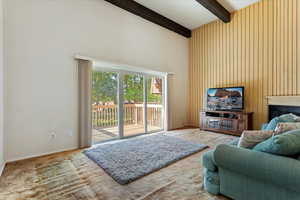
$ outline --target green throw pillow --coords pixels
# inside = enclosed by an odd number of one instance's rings
[[[277,124],[281,122],[279,118],[280,117],[276,117],[272,119],[269,123],[264,129],[265,130],[269,130],[274,131],[277,125]]]
[[[283,115],[282,115],[278,117],[273,118],[268,124],[268,125],[263,127],[263,130],[270,130],[274,131],[275,130],[278,123],[287,122],[296,122],[296,120],[295,115],[291,114],[285,114]]]
[[[285,114],[278,117],[280,121],[287,122],[296,122],[296,117],[298,117],[291,113],[289,114]]]
[[[290,131],[283,134],[274,136],[265,141],[258,144],[253,148],[253,150],[270,153],[273,154],[287,156],[292,156],[299,155],[300,153],[300,128],[296,130]]]

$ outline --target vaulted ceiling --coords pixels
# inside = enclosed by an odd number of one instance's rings
[[[204,24],[206,24],[215,20],[218,18],[204,7],[195,0],[134,0],[137,2],[148,8],[149,8],[170,19],[190,29],[194,29]],[[232,12],[248,6],[259,1],[260,0],[216,0],[229,11]]]
[[[231,12],[235,11],[248,6],[257,2],[261,0],[104,0],[110,3],[154,23],[166,28],[188,38],[191,37],[191,30],[213,21],[219,18],[225,23],[230,22],[231,18]]]

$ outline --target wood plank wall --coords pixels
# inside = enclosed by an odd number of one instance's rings
[[[267,121],[267,109],[265,97],[271,95],[277,96],[288,95],[300,95],[300,0],[262,0],[262,1],[234,13],[232,17],[232,22],[228,24],[218,21],[205,25],[193,31],[190,43],[189,88],[189,104],[188,121],[189,125],[199,126],[199,110],[203,108],[207,88],[216,87],[241,86],[245,86],[246,97],[245,99],[246,111],[250,111],[254,112],[254,125],[256,129],[260,128],[261,124]]]

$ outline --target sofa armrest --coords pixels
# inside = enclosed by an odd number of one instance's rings
[[[291,158],[274,155],[247,149],[239,148],[228,145],[219,145],[216,149],[214,153],[214,160],[219,167],[250,177],[255,179],[282,187],[299,193],[300,183],[300,164],[299,160]]]
[[[211,151],[207,151],[206,154],[205,152],[202,158],[202,162],[204,167],[209,170],[213,172],[217,171],[217,167],[214,161],[214,155],[213,157],[214,151],[215,150],[209,150]]]

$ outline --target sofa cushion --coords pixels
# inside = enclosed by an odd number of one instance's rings
[[[211,171],[217,171],[217,167],[213,159],[213,156],[214,150],[210,150],[212,151],[209,151],[205,153],[204,154],[202,158],[203,166]]]
[[[300,128],[296,130],[291,131],[278,135],[274,136],[265,141],[258,144],[253,148],[253,150],[270,153],[279,155],[288,156],[296,156],[294,155],[300,154]]]
[[[296,122],[292,123],[291,122],[287,123],[278,123],[275,130],[275,135],[279,134],[293,130],[300,129],[300,122]]]
[[[265,128],[264,130],[273,130],[273,131],[275,130],[278,123],[287,122],[297,122],[297,118],[298,119],[296,115],[292,114],[284,114],[286,115],[282,115],[278,117],[273,118],[268,124]]]
[[[251,149],[256,145],[262,142],[263,141],[267,140],[268,138],[272,137],[273,133],[273,131],[265,131],[259,130],[261,131],[244,131],[239,140],[238,147],[247,148]]]

